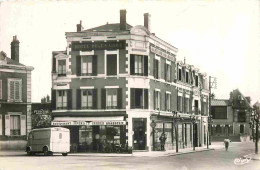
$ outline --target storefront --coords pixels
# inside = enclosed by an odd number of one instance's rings
[[[86,118],[70,118],[70,121],[64,121],[65,118],[60,118],[56,117],[52,122],[52,126],[61,126],[70,129],[70,134],[71,152],[120,152],[127,149],[126,142],[126,122],[122,120],[113,120],[113,121],[102,119],[104,120],[99,120],[102,118],[90,118],[92,117]],[[63,119],[63,121],[59,120]]]

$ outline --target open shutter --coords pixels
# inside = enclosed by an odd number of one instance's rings
[[[81,109],[81,89],[77,89],[77,95],[76,93],[77,98],[76,99],[77,105],[77,109]]]
[[[6,136],[10,136],[10,115],[5,115],[5,134]]]
[[[164,67],[164,78],[166,82],[167,80],[167,64],[165,62]]]
[[[0,115],[0,135],[2,135],[2,124],[3,126],[2,121],[2,115]]]
[[[106,90],[107,89],[103,88],[101,90],[101,108],[104,109],[106,108]]]
[[[56,59],[54,55],[53,54],[52,61],[52,65],[53,63],[52,69],[53,74],[54,73],[58,72],[56,70]]]
[[[56,110],[56,90],[52,90],[51,93],[51,99],[52,97],[51,104],[51,108],[52,110]]]
[[[144,76],[148,76],[148,56],[144,56]]]
[[[130,90],[130,98],[131,102],[130,100],[131,104],[130,102],[131,109],[134,109],[135,107],[135,90],[136,89],[132,88]]]
[[[93,76],[96,76],[97,74],[97,55],[93,55],[95,56],[92,56],[92,64],[93,62],[92,70]]]
[[[76,74],[77,76],[81,76],[81,56],[76,56]]]
[[[148,89],[144,89],[144,109],[148,109],[149,102]]]
[[[21,117],[21,135],[26,135],[26,115],[21,115],[20,119]]]
[[[97,100],[98,102],[97,95],[97,89],[93,89],[93,109],[97,109]]]
[[[70,90],[67,90],[68,95],[67,96],[67,102],[68,110],[71,110],[72,108],[72,89],[68,89]]]
[[[130,75],[134,75],[135,71],[134,73],[135,67],[135,55],[130,55]]]
[[[117,91],[117,107],[118,109],[122,109],[122,88],[118,88]]]

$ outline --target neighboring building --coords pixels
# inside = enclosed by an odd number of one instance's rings
[[[77,32],[66,32],[67,46],[65,51],[54,51],[52,58],[52,108],[53,126],[63,126],[69,128],[71,133],[71,144],[79,151],[83,150],[96,151],[100,148],[99,144],[105,141],[131,147],[135,150],[157,150],[160,143],[159,138],[163,131],[167,134],[166,149],[175,149],[176,132],[174,131],[173,112],[177,111],[180,119],[178,124],[179,148],[192,147],[193,132],[190,117],[191,113],[195,113],[197,118],[194,136],[195,146],[202,146],[206,144],[207,131],[208,103],[209,92],[206,74],[201,72],[192,66],[176,60],[177,48],[164,41],[153,34],[150,29],[150,17],[148,13],[144,14],[144,26],[139,25],[134,27],[126,23],[126,10],[120,10],[120,23],[104,25],[90,29],[83,30],[81,21],[77,26]],[[156,124],[154,137],[151,124],[154,120]]]
[[[32,103],[32,116],[31,114],[32,120],[32,129],[40,128],[44,128],[52,126],[51,125],[51,104],[47,95],[47,101],[44,99],[46,99],[45,97],[43,98],[41,103]]]
[[[26,142],[28,133],[31,129],[31,72],[33,69],[33,67],[22,65],[24,64],[19,63],[19,41],[15,35],[11,44],[11,58],[8,58],[4,51],[0,52],[0,150],[7,149],[24,149]]]
[[[249,139],[249,138],[251,134],[250,125],[249,126],[251,110],[252,108],[250,104],[250,97],[244,97],[242,93],[237,89],[233,90],[230,94],[230,98],[226,100],[214,99],[211,103],[211,113],[213,117],[212,129],[211,130],[212,140],[220,140],[224,140],[224,138],[228,137],[236,141],[241,141]]]

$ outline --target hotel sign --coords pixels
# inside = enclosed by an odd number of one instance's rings
[[[167,53],[159,49],[152,46],[151,47],[151,52],[152,52],[158,55],[168,59],[175,62],[176,60],[175,55]]]
[[[100,50],[112,50],[121,49],[125,49],[125,41],[112,41],[108,42],[81,42],[83,43],[76,42],[73,43],[72,41],[72,51],[83,51]]]
[[[56,121],[52,121],[51,124],[53,126],[80,126],[84,125],[93,126],[108,125],[124,125],[127,123],[124,121],[95,121],[91,122],[81,121],[65,121],[67,122],[63,121],[65,122]]]

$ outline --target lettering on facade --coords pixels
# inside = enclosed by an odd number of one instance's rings
[[[83,51],[100,50],[109,50],[124,49],[125,47],[125,41],[114,41],[110,42],[84,42],[80,43],[76,42],[72,43],[72,51]]]
[[[127,123],[124,121],[106,121],[108,122],[102,121],[95,121],[91,122],[81,121],[76,121],[60,122],[53,121],[52,120],[51,125],[56,126],[85,126],[83,125],[92,126],[108,125],[124,125]]]
[[[41,109],[39,110],[34,110],[33,113],[38,115],[47,114],[50,112],[47,110]]]
[[[156,54],[166,58],[170,60],[175,62],[176,60],[175,56],[173,54],[169,54],[165,52],[164,52],[161,50],[157,48],[151,46],[151,52],[152,52]]]

